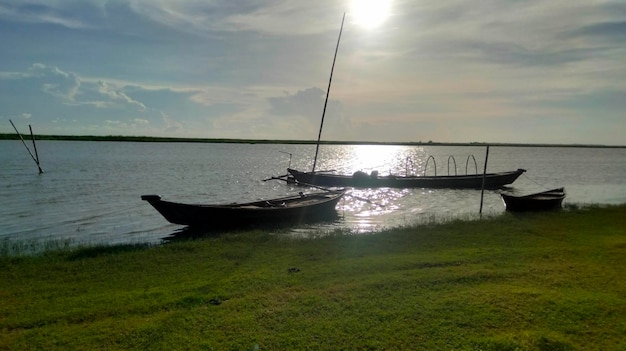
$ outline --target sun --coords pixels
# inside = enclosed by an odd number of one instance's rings
[[[349,15],[355,23],[369,29],[377,27],[382,24],[389,15],[390,11],[390,6],[391,0],[351,0]]]

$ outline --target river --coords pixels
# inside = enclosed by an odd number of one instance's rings
[[[28,243],[35,246],[63,242],[71,244],[157,243],[181,230],[181,226],[170,224],[139,196],[146,194],[160,194],[167,200],[198,203],[229,203],[271,198],[299,192],[301,188],[278,181],[263,181],[267,178],[284,174],[287,167],[310,171],[315,145],[267,144],[100,142],[86,141],[37,141],[37,148],[44,174],[38,174],[37,167],[20,141],[0,140],[0,193],[3,203],[0,209],[0,241]],[[529,192],[564,186],[567,192],[564,205],[609,204],[626,203],[626,148],[562,147],[516,147],[492,146],[489,151],[487,172],[496,172],[523,168],[527,170],[512,186],[517,192]],[[423,189],[354,189],[336,206],[341,219],[331,223],[295,226],[286,230],[286,235],[307,236],[343,230],[358,234],[393,227],[459,218],[478,217],[481,191],[475,190]],[[483,146],[321,145],[316,170],[336,170],[350,174],[357,170],[399,174],[438,175],[482,172],[486,153]],[[483,215],[498,215],[506,211],[497,191],[485,191],[483,202]]]

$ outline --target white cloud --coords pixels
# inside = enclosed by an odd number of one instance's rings
[[[137,125],[145,125],[151,123],[148,120],[139,118],[136,118],[132,120],[133,123]]]
[[[91,80],[84,80],[74,72],[66,72],[54,66],[50,66],[40,63],[35,63],[25,72],[15,72],[5,73],[4,76],[14,80],[30,80],[39,85],[41,90],[45,93],[61,100],[64,104],[76,106],[82,106],[89,105],[98,108],[118,108],[126,106],[132,106],[141,111],[148,109],[143,103],[132,98],[122,91],[120,87],[113,87],[101,80],[94,82]]]
[[[72,11],[79,2],[64,1],[30,0],[25,1],[21,0],[4,0],[0,7],[0,19],[4,19],[14,21],[27,22],[37,24],[51,24],[73,29],[78,29],[93,28],[93,22],[85,21],[85,18]],[[86,1],[79,4],[83,7],[92,8],[95,2]]]
[[[161,118],[163,121],[165,125],[165,127],[163,131],[167,133],[173,133],[178,132],[184,130],[182,124],[171,118],[166,114],[165,113],[161,113]]]
[[[98,81],[97,86],[98,84],[98,91],[103,95],[107,97],[112,101],[117,102],[124,104],[136,105],[141,111],[146,110],[146,106],[142,103],[138,101],[134,100],[124,93],[110,88],[104,81]]]
[[[216,31],[234,32],[239,31],[250,31],[268,34],[289,35],[299,35],[323,32],[328,29],[329,23],[328,18],[333,14],[337,14],[337,20],[344,9],[338,4],[332,1],[321,0],[314,2],[290,1],[273,2],[267,1],[249,1],[236,4],[228,0],[205,1],[201,0],[132,0],[130,4],[133,11],[143,17],[160,24],[178,30],[206,34]]]

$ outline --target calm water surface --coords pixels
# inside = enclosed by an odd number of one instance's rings
[[[303,189],[277,181],[262,181],[270,177],[284,174],[287,167],[310,170],[315,149],[313,145],[157,143],[58,141],[38,141],[37,148],[45,174],[38,174],[37,168],[20,141],[0,141],[0,194],[3,204],[0,210],[0,240],[35,242],[69,241],[73,244],[158,242],[183,228],[169,223],[147,204],[139,199],[142,194],[159,194],[168,200],[197,203],[225,203],[257,200],[297,193]],[[491,147],[488,158],[488,172],[524,169],[528,171],[513,184],[515,192],[530,192],[565,185],[567,193],[566,204],[613,204],[626,203],[626,148],[579,148]],[[420,189],[363,189],[350,191],[338,206],[340,218],[337,222],[291,228],[287,235],[307,236],[340,228],[363,234],[379,229],[453,218],[478,216],[480,204],[480,190]],[[316,170],[336,170],[343,173],[378,170],[379,174],[460,174],[482,172],[485,156],[485,147],[407,146],[321,146]],[[484,197],[483,214],[496,215],[504,212],[504,206],[497,192],[487,190]],[[379,206],[357,199],[366,198]]]

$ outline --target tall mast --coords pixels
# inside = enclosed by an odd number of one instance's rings
[[[345,11],[342,18],[340,30],[338,38],[335,52],[331,69],[326,97],[324,105],[323,112],[316,145],[316,150],[312,170],[312,172],[315,172],[316,164],[319,150],[321,135],[323,127],[325,114],[329,95],[330,95],[330,90],[334,68],[338,50],[342,32],[344,22],[345,18]]]

